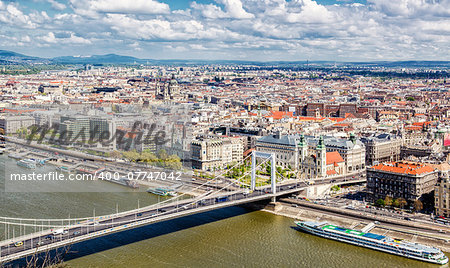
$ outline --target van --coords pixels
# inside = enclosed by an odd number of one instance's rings
[[[54,230],[52,234],[55,235],[67,234],[68,232],[67,230],[61,229],[58,229]]]

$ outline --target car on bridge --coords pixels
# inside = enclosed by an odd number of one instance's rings
[[[75,231],[73,234],[74,236],[79,235],[82,233],[79,231]]]
[[[36,243],[35,246],[38,247],[44,244],[44,242],[42,241],[40,241]]]
[[[19,241],[15,243],[14,246],[17,247],[23,246],[23,241]]]
[[[217,203],[228,201],[228,197],[216,197],[215,200]]]
[[[67,230],[61,229],[56,229],[58,230],[54,230],[52,234],[55,235],[67,234],[68,232]]]

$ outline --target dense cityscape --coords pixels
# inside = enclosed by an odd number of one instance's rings
[[[445,67],[417,67],[403,68],[380,66],[375,67],[306,63],[295,66],[267,66],[242,64],[172,65],[66,65],[63,70],[43,70],[35,74],[5,75],[0,76],[1,102],[0,127],[4,134],[3,152],[18,160],[17,165],[37,170],[41,164],[54,165],[59,171],[92,174],[102,181],[105,173],[117,174],[116,183],[138,191],[143,189],[155,195],[175,195],[207,196],[211,194],[210,182],[236,190],[244,188],[244,198],[260,187],[270,186],[273,173],[280,188],[263,191],[274,194],[301,184],[306,186],[290,194],[284,194],[270,203],[255,202],[252,207],[293,218],[309,220],[296,215],[303,209],[340,224],[344,218],[351,216],[358,220],[376,220],[364,230],[384,234],[382,224],[388,225],[392,234],[446,250],[449,210],[449,177],[450,115],[448,71]],[[272,155],[276,171],[267,163],[255,168],[255,175],[248,175],[253,166],[248,158],[266,153]],[[5,192],[30,191],[31,185],[16,186],[16,180],[31,180],[16,177],[12,182],[5,181]],[[147,170],[142,181],[136,173],[136,166]],[[169,179],[158,180],[153,173],[156,168]],[[174,171],[186,179],[174,180]],[[227,197],[215,197],[217,202],[228,201]],[[6,178],[14,176],[6,169]],[[425,72],[434,78],[423,77]],[[58,187],[72,187],[63,184]]]
[[[338,267],[448,267],[450,253],[450,0],[127,0],[0,0],[0,204],[0,267]]]

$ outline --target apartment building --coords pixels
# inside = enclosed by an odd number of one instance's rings
[[[367,168],[367,189],[369,194],[369,198],[373,201],[379,199],[383,199],[387,196],[394,198],[404,198],[405,200],[412,201],[420,199],[423,195],[433,191],[438,178],[438,172],[432,167],[425,164],[413,162],[386,162]]]

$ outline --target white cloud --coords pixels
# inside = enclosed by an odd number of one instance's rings
[[[286,21],[292,23],[329,23],[333,21],[333,14],[324,6],[319,4],[315,1],[309,0],[297,0],[292,3],[299,6],[301,11],[297,13],[290,13],[286,14]]]
[[[242,2],[239,0],[219,0],[218,2],[222,3],[225,7],[225,12],[219,7],[213,4],[199,4],[195,2],[195,1],[191,3],[191,8],[200,11],[203,16],[210,19],[226,18],[239,19],[251,19],[255,17],[254,14],[249,13],[244,10]]]
[[[1,22],[19,27],[28,28],[35,28],[37,24],[33,22],[29,16],[25,14],[20,10],[19,11],[18,7],[13,3],[6,5],[2,3],[0,5],[0,22]]]
[[[66,5],[59,2],[55,0],[47,0],[48,4],[49,2],[53,8],[57,10],[64,10],[66,7]]]
[[[170,7],[161,0],[70,0],[63,12],[57,13],[42,10],[28,11],[21,2],[0,1],[0,35],[12,36],[8,41],[0,40],[0,44],[7,43],[28,46],[31,52],[35,45],[48,47],[48,51],[71,49],[77,54],[86,54],[127,51],[148,57],[163,52],[164,57],[231,58],[246,57],[251,60],[329,59],[344,60],[397,59],[408,58],[449,60],[448,45],[450,41],[450,0],[368,0],[364,5],[345,0],[338,5],[326,5],[313,0],[217,0],[212,4],[203,4],[192,1],[188,9],[171,11]],[[64,5],[62,0],[38,0],[51,3]],[[28,40],[39,40],[42,42],[32,42]],[[95,41],[96,47],[91,45]]]
[[[41,40],[48,43],[56,43],[57,41],[55,36],[53,32],[50,32],[46,35],[41,37]]]
[[[153,0],[70,0],[73,7],[76,12],[83,15],[94,16],[99,15],[96,13],[107,13],[130,14],[167,14],[171,11],[169,5]]]
[[[423,15],[427,15],[450,16],[450,0],[394,0],[396,1],[388,0],[367,0],[377,9],[389,16],[404,16]]]
[[[240,0],[221,0],[221,1],[225,6],[225,8],[227,12],[231,18],[240,19],[249,19],[254,18],[254,15],[244,10],[242,3]]]
[[[75,45],[83,44],[85,45],[93,43],[89,40],[79,36],[77,36],[73,33],[69,33],[69,37],[57,38],[53,32],[49,32],[45,35],[39,38],[41,40],[47,43],[54,44],[75,44]]]

